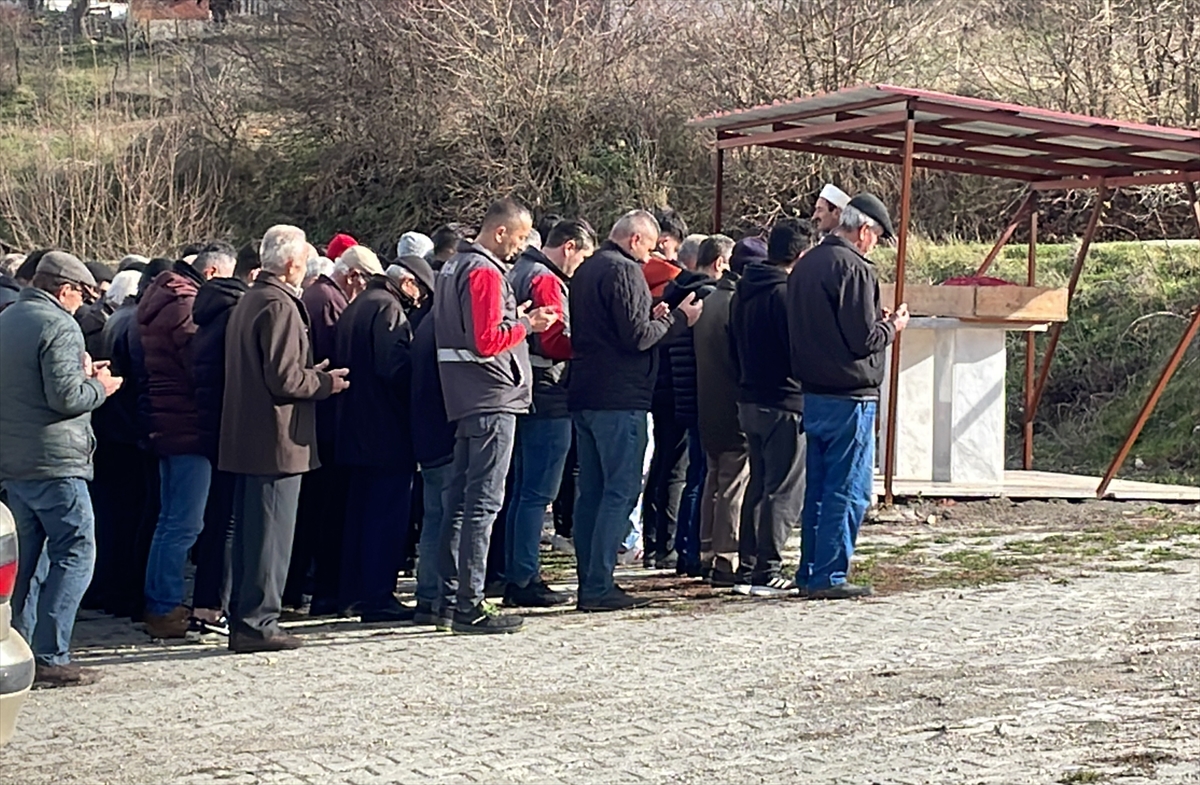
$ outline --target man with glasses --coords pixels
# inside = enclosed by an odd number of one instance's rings
[[[798,262],[788,281],[788,308],[792,371],[803,387],[805,428],[807,436],[807,481],[802,518],[802,555],[796,581],[812,599],[845,599],[870,595],[871,588],[848,583],[849,569],[857,534],[871,498],[875,448],[875,418],[884,371],[885,350],[908,323],[907,305],[901,304],[893,315],[882,308],[877,276],[868,256],[882,239],[892,239],[893,227],[885,205],[872,194],[858,194],[843,208],[837,228]]]
[[[36,667],[35,680],[48,688],[92,683],[96,674],[71,663],[69,648],[76,614],[92,576],[95,558],[94,517],[87,484],[93,477],[92,457],[95,445],[90,414],[121,386],[122,379],[112,376],[106,362],[93,362],[85,351],[83,333],[72,316],[97,283],[82,261],[69,254],[53,251],[42,256],[29,286],[21,291],[16,302],[0,316],[0,445],[0,477],[17,525],[19,565],[12,601],[15,628],[32,645]],[[40,578],[36,573],[44,550],[50,567]]]

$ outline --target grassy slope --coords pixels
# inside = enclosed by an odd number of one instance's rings
[[[1200,305],[1200,242],[1193,241],[1097,243],[1091,249],[1054,363],[1037,422],[1035,440],[1035,468],[1100,474],[1107,466],[1180,337],[1190,308]],[[1194,341],[1123,468],[1121,476],[1199,484],[1200,475],[1200,341]],[[910,255],[907,281],[932,283],[973,271],[989,249],[985,245],[915,243]],[[1023,339],[1014,336],[1009,344],[1009,466],[1018,466],[1021,381],[1023,372]],[[1038,250],[1038,285],[1066,286],[1076,249],[1075,245],[1041,245]],[[1025,282],[1026,245],[1008,246],[989,274],[1019,282]],[[881,275],[891,277],[894,258],[880,251]],[[1039,359],[1047,341],[1039,340]],[[1134,459],[1140,459],[1144,468],[1134,468]]]

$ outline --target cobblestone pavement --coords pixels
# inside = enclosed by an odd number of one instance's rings
[[[272,655],[234,656],[210,645],[153,645],[130,625],[99,617],[79,624],[80,660],[103,669],[105,678],[92,688],[34,692],[21,714],[17,736],[0,756],[3,782],[15,784],[265,783],[943,783],[1200,782],[1200,561],[1193,555],[1171,560],[1169,572],[1090,572],[1073,576],[1027,575],[1016,581],[975,587],[912,590],[856,602],[826,603],[725,597],[663,602],[646,610],[612,615],[538,614],[518,636],[476,638],[341,622],[301,626],[305,649]],[[634,590],[670,592],[683,584],[628,570],[621,579]],[[888,542],[896,533],[864,529],[864,542]]]

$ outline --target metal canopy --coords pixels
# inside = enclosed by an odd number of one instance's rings
[[[1086,116],[888,85],[864,85],[788,102],[702,116],[687,123],[690,127],[716,130],[718,150],[758,146],[902,165],[907,121],[913,119],[912,166],[1025,181],[1034,189],[1096,187],[1101,179],[1111,186],[1166,183],[1200,182],[1200,130],[1163,127]]]
[[[982,275],[1024,220],[1031,221],[1026,283],[1035,285],[1039,190],[1096,189],[1098,197],[1071,270],[1068,301],[1073,297],[1087,253],[1099,225],[1107,195],[1118,187],[1169,183],[1184,184],[1198,229],[1200,225],[1200,201],[1195,184],[1200,181],[1200,131],[1118,121],[887,85],[864,85],[793,101],[704,116],[688,122],[689,127],[716,130],[713,231],[721,231],[725,150],[758,146],[900,165],[902,169],[896,268],[895,302],[903,302],[914,167],[1025,181],[1026,193],[1012,220],[976,272]],[[1033,420],[1042,397],[1063,324],[1055,322],[1035,380],[1036,352],[1033,332],[1026,333],[1024,448],[1023,465],[1032,469]],[[1200,333],[1199,307],[1096,492],[1103,497],[1193,338]],[[896,414],[902,332],[897,334],[892,349],[883,465],[886,503],[892,503],[896,461]]]

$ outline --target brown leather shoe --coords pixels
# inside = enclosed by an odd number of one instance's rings
[[[303,641],[298,637],[282,632],[266,637],[260,637],[237,632],[233,632],[230,637],[228,649],[236,653],[252,653],[281,651],[298,649],[303,645]]]
[[[62,665],[36,665],[34,685],[34,689],[46,689],[75,686],[85,686],[95,683],[100,677],[99,672],[94,669],[84,668],[72,663]]]
[[[180,639],[185,638],[188,630],[190,611],[186,606],[178,606],[169,613],[164,615],[158,615],[146,614],[144,618],[145,631],[153,638],[162,639]]]

